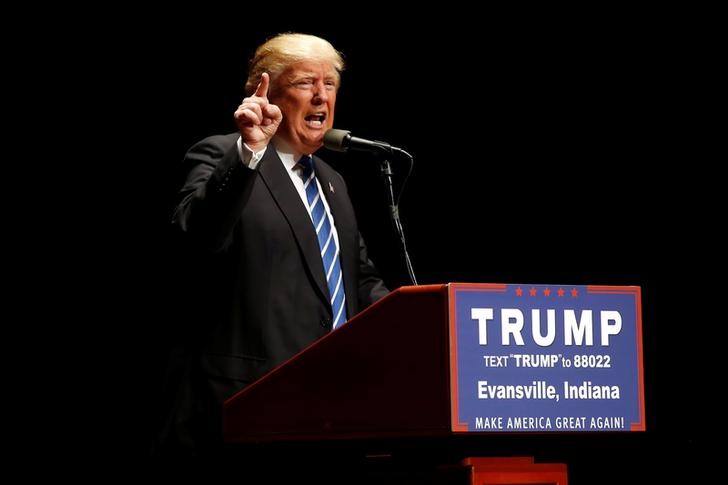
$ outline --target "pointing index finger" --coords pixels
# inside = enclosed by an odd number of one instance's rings
[[[270,78],[268,73],[264,72],[261,76],[261,80],[258,85],[254,94],[254,96],[261,97],[267,97],[267,94],[269,86]]]

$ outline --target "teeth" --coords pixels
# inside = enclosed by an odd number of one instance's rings
[[[324,122],[326,118],[326,114],[323,112],[316,112],[305,116],[304,120],[307,125],[312,128],[317,129],[324,127]]]

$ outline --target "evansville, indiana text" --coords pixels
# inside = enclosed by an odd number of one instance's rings
[[[544,381],[533,381],[528,385],[494,385],[482,380],[478,382],[478,399],[550,399],[559,401],[559,395],[556,390],[556,387],[548,384]]]

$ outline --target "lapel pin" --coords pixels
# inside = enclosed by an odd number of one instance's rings
[[[331,193],[335,193],[334,187],[333,186],[329,180],[328,185],[329,183],[329,189]]]

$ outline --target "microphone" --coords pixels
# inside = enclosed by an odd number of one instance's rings
[[[405,155],[410,161],[410,169],[400,187],[400,197],[413,166],[414,160],[412,156],[404,150],[390,145],[388,143],[374,140],[369,140],[352,136],[350,131],[335,129],[328,129],[324,135],[324,146],[328,149],[339,152],[345,152],[352,150],[372,152],[376,154],[391,154],[395,152]],[[388,158],[383,156],[379,158],[381,165],[381,171],[387,190],[391,218],[400,240],[408,273],[413,284],[417,286],[417,282],[407,249],[403,230],[399,215],[398,203],[399,196],[395,200],[392,179],[393,173]]]
[[[324,146],[332,151],[343,152],[350,150],[354,150],[372,152],[383,152],[387,153],[398,152],[404,152],[404,150],[392,146],[385,142],[373,140],[369,140],[352,136],[350,131],[335,129],[329,129],[324,135]]]

